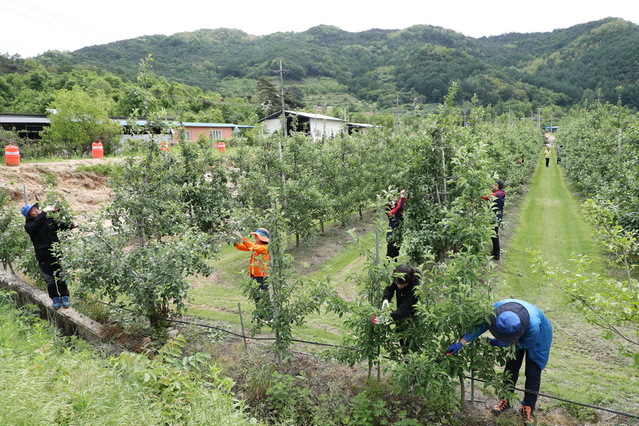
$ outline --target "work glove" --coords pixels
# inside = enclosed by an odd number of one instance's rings
[[[500,346],[498,339],[494,338],[488,338],[487,336],[486,340],[493,346]]]
[[[386,316],[382,315],[380,316],[373,316],[371,322],[375,324],[380,324],[385,325],[389,323],[390,322],[390,318]]]
[[[456,343],[450,345],[446,353],[447,355],[451,355],[455,354],[461,350],[463,346],[464,345],[460,342],[456,342]]]
[[[55,211],[57,211],[57,209],[54,204],[53,206],[48,206],[44,207],[42,211],[47,213]]]
[[[382,310],[388,310],[390,309],[389,305],[389,301],[385,299],[384,299],[382,303]]]

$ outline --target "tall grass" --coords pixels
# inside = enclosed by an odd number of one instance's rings
[[[179,391],[163,389],[153,377],[154,373],[163,372],[160,376],[180,376],[180,372],[170,365],[161,367],[141,361],[128,366],[94,355],[85,342],[61,337],[45,322],[35,319],[10,305],[8,297],[3,292],[0,307],[0,354],[2,358],[3,371],[0,377],[0,397],[2,404],[0,411],[0,424],[10,425],[80,424],[84,425],[157,424],[181,423],[196,424],[246,424],[251,423],[228,392],[228,386],[223,387],[216,383],[195,380],[188,396],[179,403],[167,404],[167,401],[178,401]]]

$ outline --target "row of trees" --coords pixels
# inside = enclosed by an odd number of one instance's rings
[[[441,109],[426,121],[415,139],[401,140],[407,151],[400,177],[410,193],[404,223],[404,245],[408,263],[421,269],[421,283],[417,290],[419,298],[415,320],[394,331],[370,323],[371,316],[380,314],[382,291],[388,283],[394,265],[379,257],[379,249],[361,248],[368,259],[366,274],[359,279],[360,299],[348,307],[351,314],[347,322],[353,332],[346,340],[345,344],[360,350],[342,352],[342,358],[349,362],[367,361],[371,367],[385,355],[404,362],[394,363],[391,368],[398,389],[411,389],[424,397],[432,409],[442,413],[449,412],[461,403],[455,384],[466,375],[476,375],[491,384],[499,383],[500,377],[494,370],[494,363],[503,360],[504,354],[487,345],[474,345],[461,357],[444,357],[446,347],[474,325],[483,321],[489,313],[498,290],[491,276],[491,265],[487,261],[488,248],[494,219],[490,203],[482,199],[496,177],[506,182],[508,193],[516,197],[537,161],[521,161],[522,157],[535,159],[543,141],[541,133],[531,122],[489,122],[484,119],[482,107],[472,107],[466,125],[460,125],[461,110],[454,106],[455,89],[453,85]],[[396,346],[397,339],[409,340],[411,350],[407,352]],[[381,221],[379,231],[383,235],[385,223]],[[382,216],[383,202],[379,206],[378,215]]]
[[[617,105],[607,104],[596,104],[589,108],[576,108],[561,121],[556,139],[556,146],[560,148],[561,162],[568,178],[584,199],[583,205],[586,216],[609,255],[609,260],[622,268],[624,274],[617,278],[608,278],[591,274],[588,265],[590,261],[587,256],[578,256],[580,275],[564,278],[560,284],[573,298],[582,309],[587,319],[605,330],[605,335],[619,342],[620,353],[633,358],[639,366],[639,311],[637,303],[639,292],[639,285],[636,279],[636,268],[639,257],[639,197],[639,116],[619,103]]]
[[[574,184],[578,191],[586,196],[610,201],[616,210],[616,219],[628,230],[639,231],[639,200],[636,195],[639,191],[639,169],[637,168],[639,131],[639,120],[636,114],[620,104],[596,104],[589,108],[575,108],[561,121],[560,130],[557,136],[557,146],[562,146],[562,163],[568,177]]]
[[[184,278],[193,273],[207,273],[192,262],[215,256],[210,239],[229,242],[233,229],[247,232],[261,226],[269,228],[272,234],[270,283],[274,313],[275,348],[279,360],[288,358],[293,326],[303,324],[310,312],[326,309],[343,315],[354,332],[344,343],[357,349],[341,356],[348,362],[368,361],[373,367],[383,352],[397,358],[403,355],[393,347],[396,337],[370,323],[371,315],[378,312],[382,288],[387,284],[393,265],[380,257],[381,248],[361,247],[369,261],[359,285],[365,297],[348,304],[335,294],[330,279],[310,280],[295,273],[284,248],[295,234],[299,243],[310,241],[322,230],[322,224],[336,221],[347,224],[353,216],[374,213],[379,221],[379,234],[384,236],[386,224],[384,206],[399,188],[407,187],[410,196],[405,222],[407,262],[421,267],[423,273],[418,321],[409,330],[419,351],[410,355],[423,377],[398,367],[397,376],[403,385],[411,383],[428,399],[439,400],[443,411],[460,403],[450,384],[467,372],[466,358],[439,360],[445,344],[488,314],[495,290],[487,261],[493,216],[490,204],[481,198],[489,192],[495,177],[504,180],[514,196],[535,162],[521,162],[521,157],[534,158],[544,140],[533,122],[486,122],[481,108],[474,107],[464,126],[463,113],[454,106],[455,86],[440,111],[415,127],[390,134],[380,130],[356,136],[344,136],[315,142],[302,135],[261,139],[257,145],[242,145],[217,164],[205,147],[183,144],[174,152],[160,152],[153,147],[141,158],[129,160],[114,187],[114,197],[108,215],[118,231],[118,237],[107,237],[98,227],[93,231],[101,243],[82,239],[70,240],[62,247],[69,270],[75,271],[77,282],[86,292],[140,310],[157,326],[170,310],[180,311],[189,286]],[[493,368],[494,357],[504,356],[486,345],[476,345],[485,360],[472,366],[474,373],[492,382],[498,379]],[[427,377],[437,377],[436,385],[422,381]],[[204,173],[215,173],[210,181]],[[220,210],[204,211],[214,205]]]

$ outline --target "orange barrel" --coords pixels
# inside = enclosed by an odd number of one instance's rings
[[[226,147],[225,142],[218,142],[217,145],[219,152],[225,152]]]
[[[96,142],[92,144],[92,154],[93,158],[103,158],[103,147],[102,143],[98,142]]]
[[[167,151],[169,151],[169,147],[167,143],[168,142],[160,142],[159,146],[160,150]]]
[[[7,166],[20,166],[20,157],[19,148],[11,143],[5,147],[5,160]]]

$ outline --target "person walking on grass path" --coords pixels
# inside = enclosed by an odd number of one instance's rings
[[[251,251],[248,273],[249,277],[257,283],[257,291],[251,291],[257,308],[260,312],[259,317],[266,320],[272,317],[270,302],[268,280],[268,269],[270,261],[270,256],[268,246],[270,239],[270,234],[268,230],[264,228],[258,228],[255,232],[251,232],[254,238],[253,242],[242,236],[239,232],[235,233],[243,240],[235,244],[235,248],[242,251]]]
[[[62,223],[46,215],[57,210],[55,206],[49,206],[40,211],[37,203],[31,205],[27,204],[21,208],[21,213],[25,218],[25,230],[28,234],[33,244],[35,251],[35,256],[44,279],[47,286],[48,295],[52,300],[52,307],[57,310],[61,307],[70,308],[69,293],[68,286],[62,268],[58,259],[53,251],[53,245],[59,241],[57,230],[67,230],[75,228],[75,224]]]
[[[546,167],[549,167],[549,164],[551,156],[550,146],[546,146],[546,148],[544,152],[545,163]]]
[[[450,345],[447,351],[447,355],[453,355],[460,351],[464,345],[470,342],[488,330],[493,334],[494,338],[487,338],[492,346],[505,347],[515,344],[515,357],[506,363],[505,368],[508,377],[504,385],[505,395],[513,394],[524,358],[526,362],[525,373],[525,390],[521,410],[525,424],[534,424],[534,412],[541,380],[541,373],[547,363],[549,358],[553,332],[551,324],[539,308],[528,302],[516,299],[504,299],[493,304],[495,309],[488,323],[479,324],[463,336],[459,342]],[[510,399],[500,398],[499,402],[492,408],[492,412],[497,415],[502,413],[511,407]]]

